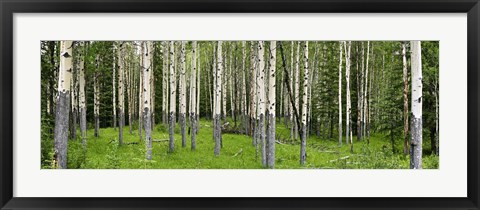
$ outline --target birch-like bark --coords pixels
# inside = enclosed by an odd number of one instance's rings
[[[119,95],[118,102],[118,109],[119,113],[118,117],[119,131],[119,145],[123,145],[123,128],[125,123],[124,112],[124,86],[125,88],[124,81],[124,43],[119,43],[119,49],[117,50],[118,64],[118,97]]]
[[[150,104],[151,124],[151,132],[153,132],[155,127],[155,112],[156,114],[155,107],[155,78],[154,74],[155,72],[155,68],[153,60],[154,55],[153,52],[154,52],[155,46],[153,42],[148,42],[150,45],[150,57],[149,55],[150,63],[150,69],[149,74],[150,72],[150,78],[149,82],[150,86]]]
[[[139,70],[139,75],[138,100],[138,121],[139,127],[138,125],[139,137],[140,141],[143,139],[142,134],[143,122],[142,117],[143,119],[143,106],[144,96],[143,92],[144,86],[144,77],[143,68],[141,67]],[[140,66],[142,66],[143,66],[145,50],[143,45],[140,41],[141,47]]]
[[[300,99],[299,101],[300,93],[300,87],[299,89],[300,83],[300,64],[299,66],[300,60],[300,43],[298,40],[297,45],[296,53],[295,68],[295,107],[300,107]],[[295,118],[294,123],[294,139],[296,140],[298,137],[298,129],[300,125],[296,124],[297,120]]]
[[[116,102],[117,104],[116,97],[116,90],[115,92],[116,84],[116,62],[120,62],[115,60],[117,60],[115,55],[117,54],[115,52],[116,44],[115,42],[113,45],[113,56],[112,81],[112,92],[113,98],[112,96],[113,112],[113,123],[114,129],[116,132],[117,122],[117,117]],[[117,53],[118,59],[120,59],[118,51]]]
[[[215,131],[216,125],[215,117],[216,111],[216,107],[217,105],[216,100],[218,100],[216,93],[217,93],[217,72],[217,54],[217,48],[218,44],[214,43],[216,44],[213,44],[213,48],[212,53],[213,51],[212,68],[212,75],[213,81],[212,85],[213,93],[213,100],[211,100],[213,106],[212,107],[212,117],[214,124],[214,140],[216,136],[216,129]]]
[[[363,129],[362,131],[363,125],[363,84],[364,78],[363,80],[364,70],[365,59],[364,46],[364,42],[361,42],[361,65],[357,83],[358,83],[359,87],[358,91],[357,108],[358,121],[357,130],[357,137],[358,141],[363,139],[362,133],[363,135]],[[357,64],[358,66],[358,62],[357,60]],[[358,72],[358,67],[357,70]]]
[[[215,95],[214,103],[215,103],[214,125],[214,136],[215,142],[214,153],[215,157],[220,155],[222,132],[220,123],[221,113],[220,107],[220,102],[222,91],[222,74],[223,68],[222,51],[222,41],[218,41],[217,44],[217,66],[216,70],[217,70],[216,74]]]
[[[300,163],[302,166],[305,165],[306,159],[306,147],[307,141],[306,137],[307,121],[307,107],[308,99],[309,79],[308,47],[308,41],[305,41],[304,50],[304,79],[303,88],[302,107],[302,111],[301,140],[300,159]]]
[[[347,102],[346,107],[346,142],[348,145],[349,141],[352,145],[353,144],[351,124],[351,103],[350,82],[350,69],[351,65],[350,60],[351,46],[351,41],[348,41],[348,43],[345,43],[344,50],[345,50],[346,58],[346,70],[345,74],[346,80],[346,98]]]
[[[343,121],[342,116],[342,67],[343,61],[342,63],[343,52],[342,54],[343,51],[342,46],[343,48],[343,43],[344,42],[340,41],[339,50],[340,51],[339,58],[339,62],[338,85],[338,102],[339,110],[339,125],[338,129],[339,135],[339,145],[342,145],[342,119]]]
[[[151,41],[145,41],[142,43],[143,53],[143,62],[142,66],[143,72],[143,80],[144,84],[143,95],[144,101],[142,102],[143,106],[143,111],[144,125],[145,133],[146,155],[146,159],[151,161],[152,157],[152,149],[151,126],[151,115],[150,104],[151,106],[150,90],[151,86],[149,85],[152,68],[151,68],[152,45]]]
[[[191,150],[195,150],[196,148],[196,138],[197,120],[196,111],[197,91],[197,84],[196,80],[197,72],[197,57],[197,42],[193,40],[192,45],[192,69],[191,76],[192,74],[191,85],[191,95],[190,100],[192,105],[191,110],[190,119],[192,127],[191,136]]]
[[[362,136],[365,138],[367,136],[366,133],[366,128],[368,111],[368,99],[367,101],[368,95],[368,83],[369,63],[370,47],[370,43],[371,42],[367,41],[367,50],[366,63],[364,81],[364,88],[363,103],[363,121],[363,129],[362,127],[363,132]],[[369,143],[369,139],[367,137],[367,143]]]
[[[55,148],[55,167],[62,169],[66,169],[67,167],[68,132],[69,117],[70,105],[70,89],[71,75],[73,68],[72,63],[73,41],[60,41],[60,66],[58,75],[58,86],[57,91],[58,93],[56,101],[56,108],[54,140]]]
[[[228,42],[226,42],[225,45],[226,45],[226,49],[224,53],[223,51],[223,62],[224,60],[223,67],[224,71],[222,75],[222,82],[221,84],[223,85],[222,90],[222,118],[224,122],[222,123],[226,124],[227,122],[227,89],[228,79],[227,75],[228,71],[228,65],[229,61],[227,56],[227,52],[229,51],[228,45],[229,46]]]
[[[422,121],[422,93],[423,89],[422,80],[422,68],[421,45],[421,41],[411,41],[411,56],[412,78],[412,96],[411,94],[412,102],[411,142],[410,155],[410,169],[422,169],[422,130],[423,126]]]
[[[126,71],[127,75],[125,80],[126,82],[127,96],[128,112],[129,132],[131,135],[132,133],[132,111],[133,106],[132,99],[133,101],[132,92],[133,94],[132,87],[132,73],[130,52],[130,48],[128,42],[126,44],[127,52],[124,59],[126,60]]]
[[[163,41],[162,44],[163,50],[162,48],[163,55],[163,59],[162,80],[163,78],[162,85],[162,122],[167,125],[168,105],[168,57],[169,53],[168,51],[169,47],[167,41]]]
[[[200,46],[202,45],[199,45],[196,50],[198,63],[198,68],[197,72],[198,72],[197,80],[197,84],[196,86],[197,90],[196,95],[197,93],[196,100],[196,129],[195,131],[197,135],[198,133],[199,126],[200,110],[200,96],[201,88],[200,90],[201,72],[201,54],[200,50],[201,48]]]
[[[276,108],[275,110],[276,103],[275,105],[276,99],[276,59],[276,41],[270,41],[270,51],[271,55],[270,58],[270,66],[269,64],[270,69],[268,75],[269,80],[268,97],[269,110],[268,123],[268,135],[267,167],[271,168],[275,168],[275,150],[276,120],[275,116]]]
[[[80,124],[80,131],[82,139],[82,144],[85,149],[87,143],[86,140],[86,106],[85,85],[85,79],[84,58],[84,54],[85,50],[84,46],[84,42],[80,42],[79,59],[79,102]]]
[[[242,41],[242,105],[242,109],[241,111],[243,116],[242,118],[242,122],[244,126],[245,134],[248,134],[247,109],[247,94],[246,77],[246,73],[245,75],[246,69],[246,64],[245,66],[246,60],[246,41]]]
[[[94,80],[94,119],[95,123],[94,134],[95,137],[99,137],[99,108],[100,104],[99,95],[99,83],[98,79],[99,75],[99,65],[100,59],[98,53],[95,60],[96,69],[95,67]]]
[[[179,111],[179,121],[181,129],[182,141],[182,148],[186,147],[186,81],[185,76],[186,72],[185,47],[186,42],[185,41],[181,41],[181,56],[180,60],[181,64],[180,69],[180,78],[179,89],[180,87],[179,100],[180,104]]]
[[[258,93],[258,129],[259,139],[261,151],[261,158],[262,164],[265,168],[267,166],[266,159],[266,148],[265,135],[266,137],[265,130],[265,102],[266,104],[265,97],[265,79],[264,81],[265,73],[264,48],[264,41],[258,41],[258,49],[257,47],[258,53],[258,72],[259,76],[257,77]]]
[[[404,131],[403,129],[404,139],[403,150],[404,154],[408,154],[409,152],[409,143],[408,139],[409,131],[409,109],[408,94],[409,90],[408,79],[408,71],[406,55],[406,42],[402,42],[402,47],[403,67],[403,89],[404,109],[403,115],[404,123]]]
[[[174,133],[176,121],[175,117],[176,113],[176,83],[175,62],[175,45],[174,41],[170,41],[170,78],[169,76],[170,84],[170,94],[169,125],[169,153],[174,152]]]
[[[232,60],[232,51],[234,50],[230,50],[229,57],[229,63],[228,67],[229,69],[229,73],[227,78],[228,82],[228,86],[230,94],[230,107],[232,119],[235,119],[235,109],[234,96],[235,96],[233,93],[233,81],[234,75],[233,77]]]

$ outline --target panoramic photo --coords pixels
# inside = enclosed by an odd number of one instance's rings
[[[228,41],[163,40],[157,41],[90,41],[61,40],[57,41],[41,41],[41,169],[318,169],[439,169],[439,41],[339,41],[291,40],[275,41],[266,40]]]

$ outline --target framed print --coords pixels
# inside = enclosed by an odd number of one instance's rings
[[[2,84],[0,192],[1,209],[103,208],[154,209],[266,209],[277,208],[300,209],[315,208],[478,209],[478,44],[478,1],[351,1],[296,1],[269,0],[252,2],[240,1],[114,1],[88,2],[40,1],[2,1],[1,48]]]

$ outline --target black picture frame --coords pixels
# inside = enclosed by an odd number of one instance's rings
[[[373,209],[479,209],[479,146],[478,142],[480,129],[478,124],[479,116],[478,112],[480,87],[479,60],[479,20],[480,6],[477,0],[363,0],[255,0],[232,0],[228,1],[214,0],[101,0],[97,1],[89,0],[82,1],[76,0],[71,1],[63,0],[0,0],[1,21],[0,32],[1,39],[0,45],[1,51],[0,62],[1,66],[0,77],[0,117],[1,121],[0,132],[0,205],[1,209],[65,209],[69,208],[88,209],[227,209]],[[16,107],[13,103],[13,15],[17,13],[157,13],[201,13],[206,12],[221,13],[256,13],[260,12],[271,13],[287,12],[304,13],[461,13],[467,13],[468,53],[468,130],[467,197],[462,198],[351,198],[195,198],[37,198],[13,197],[13,121],[13,111]]]

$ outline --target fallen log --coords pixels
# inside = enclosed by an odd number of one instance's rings
[[[336,161],[348,159],[350,156],[346,156],[333,160],[327,161],[330,162],[336,162]]]

